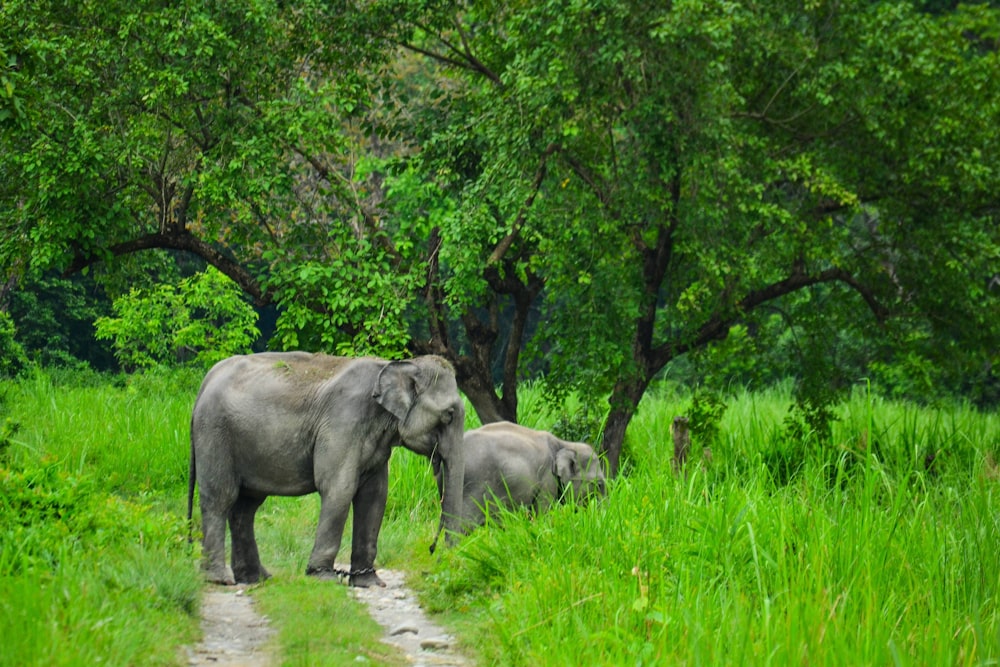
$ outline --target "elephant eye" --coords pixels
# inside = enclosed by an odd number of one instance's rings
[[[455,412],[454,408],[449,408],[442,413],[441,418],[441,423],[444,425],[449,425],[453,421]]]

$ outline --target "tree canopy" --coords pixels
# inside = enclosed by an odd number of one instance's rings
[[[775,311],[814,329],[825,324],[811,312],[822,294],[825,316],[847,313],[845,325],[874,343],[892,336],[897,345],[949,340],[948,354],[970,345],[976,363],[996,354],[997,198],[996,127],[1000,126],[1000,89],[996,11],[979,4],[934,17],[906,3],[741,3],[539,2],[515,9],[487,5],[433,24],[409,47],[454,72],[464,85],[443,131],[437,129],[425,158],[453,177],[460,208],[445,228],[442,254],[454,268],[447,292],[474,305],[489,289],[487,267],[527,289],[532,280],[545,284],[544,327],[536,337],[550,360],[549,379],[571,383],[597,395],[612,395],[603,439],[613,470],[626,427],[648,385],[669,361],[725,338],[735,325],[761,326]]]
[[[794,340],[800,376],[817,385],[848,373],[912,373],[928,383],[995,378],[1000,294],[1000,161],[1000,11],[986,3],[929,10],[910,2],[769,3],[607,1],[447,4],[386,0],[372,3],[242,2],[228,3],[6,3],[0,13],[3,76],[0,93],[2,258],[11,275],[44,268],[122,270],[124,257],[152,248],[191,252],[233,279],[256,305],[278,304],[280,345],[354,353],[434,352],[453,360],[462,386],[484,421],[517,418],[516,386],[529,364],[542,367],[552,388],[577,388],[596,402],[608,399],[602,446],[615,473],[629,421],[650,384],[670,363],[730,340],[730,355],[763,358]]]

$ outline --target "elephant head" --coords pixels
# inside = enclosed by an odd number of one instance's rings
[[[553,473],[559,481],[561,493],[570,494],[579,501],[592,497],[605,495],[606,491],[605,475],[599,458],[591,446],[583,443],[561,442],[553,462]]]
[[[373,393],[374,400],[398,420],[398,432],[405,447],[432,460],[436,469],[440,466],[443,481],[442,517],[439,532],[446,528],[446,541],[452,542],[451,533],[457,531],[459,518],[462,514],[462,496],[464,484],[463,438],[465,415],[464,403],[459,393],[453,367],[444,359],[434,356],[424,356],[405,361],[390,361],[379,373]]]

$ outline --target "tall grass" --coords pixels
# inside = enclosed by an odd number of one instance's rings
[[[180,513],[159,508],[179,506],[180,465],[188,456],[175,435],[180,407],[175,393],[159,393],[105,383],[76,384],[56,381],[42,372],[30,379],[0,384],[0,422],[4,427],[0,457],[0,634],[3,638],[0,665],[177,664],[183,659],[179,646],[196,636],[201,579],[193,564],[195,551],[188,545],[186,523]]]
[[[201,376],[190,371],[169,371],[133,376],[126,382],[113,383],[99,378],[78,385],[73,379],[38,371],[29,379],[5,385],[2,407],[20,426],[9,450],[12,463],[35,460],[46,454],[57,457],[66,470],[75,473],[89,471],[98,475],[110,490],[126,493],[161,492],[186,484],[189,462],[189,429],[190,415]]]
[[[831,444],[787,442],[782,427],[788,403],[787,393],[736,393],[716,439],[710,462],[695,460],[682,477],[672,473],[669,422],[685,408],[685,396],[652,394],[629,430],[630,473],[614,482],[607,499],[584,508],[562,507],[535,519],[513,512],[502,524],[477,531],[436,565],[421,587],[434,609],[468,608],[467,618],[455,620],[482,650],[482,662],[496,665],[818,664],[995,664],[1000,658],[1000,487],[993,462],[1000,447],[1000,421],[962,406],[933,409],[886,403],[861,391],[841,408]]]
[[[673,473],[670,423],[690,407],[690,395],[675,387],[652,390],[628,430],[625,471],[602,501],[581,508],[561,506],[538,518],[514,512],[462,539],[457,547],[428,554],[440,513],[429,461],[399,449],[390,460],[390,491],[376,566],[406,569],[428,608],[441,613],[483,665],[822,664],[996,664],[1000,659],[1000,471],[1000,417],[959,405],[934,408],[892,403],[861,389],[837,410],[830,442],[791,439],[787,427],[789,391],[733,392],[716,438],[696,445],[684,475]],[[55,466],[54,494],[89,519],[84,525],[38,519],[53,530],[39,535],[6,531],[0,558],[0,631],[5,641],[1,664],[140,664],[181,662],[178,645],[191,639],[197,624],[197,555],[183,544],[190,411],[199,378],[155,375],[118,383],[71,384],[44,375],[0,386],[4,415],[19,425],[5,451],[7,473]],[[257,534],[263,561],[276,577],[253,591],[281,633],[281,650],[291,664],[322,664],[362,655],[392,661],[397,658],[357,636],[377,633],[337,585],[302,577],[315,532],[319,501],[313,497],[268,500],[259,514]],[[556,430],[581,408],[579,401],[552,409],[534,385],[521,398],[523,424]],[[351,545],[348,526],[340,559],[346,562]],[[77,480],[97,504],[72,491]],[[466,427],[479,425],[470,407]]]

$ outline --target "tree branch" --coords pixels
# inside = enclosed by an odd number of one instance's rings
[[[652,350],[653,365],[657,369],[662,368],[669,361],[681,355],[704,346],[711,342],[725,339],[728,335],[730,328],[739,321],[743,314],[751,311],[765,303],[805,288],[824,283],[839,282],[849,286],[863,298],[870,310],[881,324],[890,316],[890,310],[879,302],[873,291],[856,279],[852,274],[841,268],[832,268],[813,274],[806,273],[800,263],[796,262],[787,278],[758,289],[751,291],[726,312],[716,313],[700,327],[696,335],[687,342],[679,344],[665,343]]]
[[[546,147],[532,183],[532,188],[511,228],[511,232],[500,241],[487,260],[487,267],[492,267],[500,262],[513,244],[522,227],[528,211],[531,207],[539,191],[547,172],[547,159],[560,147],[553,143]]]
[[[169,249],[189,252],[200,257],[238,284],[244,292],[252,298],[253,306],[263,307],[272,303],[272,294],[264,291],[258,281],[241,265],[228,257],[211,245],[185,232],[180,233],[168,232],[150,234],[111,246],[108,251],[112,257],[119,257],[151,249]],[[102,258],[77,251],[72,261],[63,272],[64,277],[78,272],[87,267],[100,262]]]
[[[397,43],[404,48],[428,57],[444,64],[480,73],[499,87],[504,87],[500,77],[475,56],[472,52],[464,32],[456,20],[456,28],[463,45],[460,47],[452,43],[441,35],[423,25],[418,26],[428,34],[434,34],[439,41],[452,53],[457,55],[460,59],[423,48],[408,42]]]

